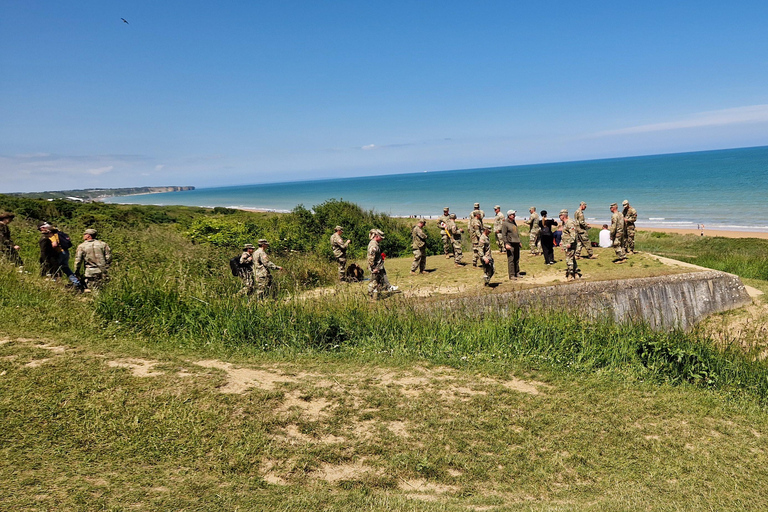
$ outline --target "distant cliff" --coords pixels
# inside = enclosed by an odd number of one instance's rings
[[[73,190],[21,193],[11,193],[7,195],[29,198],[50,199],[66,199],[78,201],[96,201],[110,197],[171,192],[181,191],[194,190],[195,186],[164,186],[162,187],[149,187],[115,188],[81,189]]]

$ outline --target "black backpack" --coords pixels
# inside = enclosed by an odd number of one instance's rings
[[[246,265],[241,265],[240,261],[241,255],[237,255],[229,260],[230,268],[233,276],[238,277],[249,270],[249,265],[245,264]]]
[[[69,250],[73,245],[71,239],[68,234],[62,231],[58,231],[59,245],[60,248],[65,251]]]

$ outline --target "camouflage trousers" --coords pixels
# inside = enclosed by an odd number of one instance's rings
[[[474,241],[473,239],[472,244],[473,257],[472,262],[473,266],[477,266],[480,259],[480,252],[479,241]]]
[[[426,247],[413,249],[414,260],[411,267],[411,272],[417,272],[423,273],[425,269],[426,265]]]
[[[615,238],[612,242],[612,245],[615,251],[617,258],[622,259],[626,258],[625,252],[623,248],[624,242],[623,236]]]
[[[505,251],[504,245],[500,231],[496,231],[495,234],[496,241],[498,245],[498,249],[501,251]]]
[[[482,267],[484,271],[484,284],[488,285],[495,272],[494,260],[492,259],[489,260],[489,263],[485,263],[481,258]]]
[[[254,276],[254,280],[256,295],[257,299],[260,300],[268,297],[272,294],[273,290],[273,281],[271,275],[267,275],[265,276]]]
[[[337,257],[336,260],[338,264],[338,270],[339,278],[340,282],[345,280],[346,268],[347,260],[345,256],[341,256],[343,257]]]
[[[577,242],[574,242],[570,244],[564,244],[565,253],[566,269],[566,277],[571,276],[575,277],[580,274],[576,261],[576,256],[578,244]]]
[[[105,285],[108,280],[108,276],[104,274],[94,274],[96,275],[86,276],[83,279],[86,288],[95,291],[99,290]]]
[[[536,255],[541,254],[541,250],[540,233],[539,231],[535,232],[531,232],[529,236],[529,242],[530,252],[532,255]]]
[[[462,242],[460,238],[458,239],[453,239],[452,242],[453,254],[454,252],[455,263],[461,263],[463,254],[462,249]]]
[[[377,273],[372,272],[368,286],[368,292],[371,297],[377,299],[380,292],[387,291],[392,287],[388,279],[385,269],[380,269]]]
[[[593,256],[593,251],[589,237],[587,231],[577,231],[577,237],[576,241],[577,245],[576,250],[576,256],[580,257],[583,249],[586,248],[589,257]]]
[[[623,245],[623,247],[626,252],[634,252],[635,240],[635,224],[629,224],[625,226]]]
[[[243,286],[236,295],[244,295],[249,296],[253,294],[254,290],[254,280],[252,272],[242,272],[239,276],[242,282]]]
[[[443,244],[444,249],[444,253],[445,255],[449,255],[453,254],[453,249],[450,236],[446,233],[445,232],[441,232],[441,236]]]

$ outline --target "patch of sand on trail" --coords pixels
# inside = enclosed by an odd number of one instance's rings
[[[274,370],[261,370],[235,367],[235,365],[217,360],[201,360],[193,363],[199,366],[222,370],[227,374],[229,380],[226,385],[219,389],[223,393],[241,394],[253,388],[264,390],[274,390],[277,383],[294,383],[298,380],[294,377],[284,375],[278,371]]]
[[[530,381],[526,381],[512,377],[510,380],[502,381],[501,384],[505,388],[524,393],[527,393],[533,395],[537,395],[542,394],[536,386],[546,386],[545,384],[538,382]]]
[[[35,345],[35,348],[38,348],[48,350],[54,353],[55,354],[61,354],[65,353],[66,349],[66,347],[60,346],[56,346],[49,344],[38,344],[40,345]]]
[[[405,481],[405,479],[399,483],[399,489],[407,492],[424,493],[444,494],[450,492],[455,492],[459,489],[456,486],[446,485],[429,482],[423,479],[413,479]]]
[[[11,361],[16,359],[20,356],[16,355],[7,355],[9,356],[4,356],[0,357],[0,361],[1,360]]]
[[[108,366],[115,368],[127,368],[131,370],[132,374],[136,377],[144,378],[145,377],[153,377],[163,375],[165,372],[153,371],[153,368],[160,363],[157,361],[153,361],[141,359],[118,359],[120,360],[109,361],[107,362]]]
[[[24,365],[26,367],[32,368],[36,368],[41,366],[45,363],[52,360],[50,359],[52,358],[42,358],[44,359],[39,359],[33,360],[29,362]]]
[[[335,483],[341,481],[359,478],[371,474],[380,474],[377,470],[365,465],[360,461],[353,464],[342,464],[338,465],[324,464],[314,474],[315,477],[330,483]]]
[[[332,403],[323,398],[308,399],[304,399],[301,392],[294,391],[286,394],[283,404],[276,412],[289,413],[295,409],[300,410],[302,418],[309,421],[317,421],[328,415],[328,411],[333,405]]]

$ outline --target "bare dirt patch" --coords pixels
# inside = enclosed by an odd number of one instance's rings
[[[36,368],[41,366],[45,363],[52,360],[50,359],[52,358],[42,358],[44,359],[39,359],[33,360],[29,362],[24,365],[26,367],[32,368]]]
[[[398,487],[402,490],[407,492],[426,493],[443,494],[451,492],[455,492],[459,489],[455,486],[439,484],[433,482],[429,482],[423,479],[413,479],[409,480],[405,480],[401,481]]]
[[[296,377],[287,376],[276,370],[263,370],[244,368],[239,368],[232,364],[217,360],[204,360],[194,362],[194,364],[207,368],[212,368],[222,370],[227,374],[228,380],[227,384],[218,389],[223,393],[241,394],[253,388],[265,390],[271,390],[275,389],[277,383],[293,383],[297,381]]]
[[[378,474],[378,472],[372,468],[363,464],[363,461],[352,464],[343,464],[339,465],[325,464],[318,470],[314,474],[315,477],[330,483],[335,483],[340,481],[358,479],[371,474]]]
[[[38,348],[51,351],[55,354],[61,354],[65,353],[66,349],[65,347],[61,346],[56,346],[48,344],[39,344],[34,347]]]
[[[160,362],[141,359],[119,359],[121,360],[107,361],[108,366],[115,368],[126,368],[130,369],[133,375],[140,378],[160,376],[164,374],[164,372],[157,371],[153,371],[153,368]]]
[[[329,414],[329,410],[334,404],[323,398],[305,398],[298,390],[285,394],[284,402],[277,412],[285,413],[289,413],[298,408],[303,419],[309,421],[317,421],[324,418]]]

